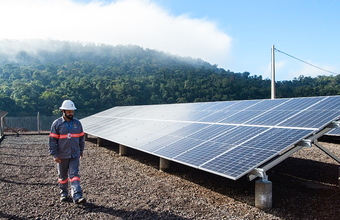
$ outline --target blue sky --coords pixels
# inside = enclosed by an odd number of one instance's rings
[[[272,44],[279,50],[319,67],[335,73],[340,73],[340,46],[339,42],[340,36],[340,1],[334,0],[280,0],[239,1],[231,0],[128,0],[111,1],[66,0],[0,0],[0,26],[3,31],[0,35],[0,39],[54,39],[111,44],[131,44],[167,52],[177,55],[199,58],[225,69],[236,72],[248,72],[252,75],[261,75],[265,78],[270,78],[271,52]],[[276,80],[290,80],[301,75],[315,77],[319,75],[334,75],[303,63],[281,53],[275,51]]]
[[[340,1],[292,0],[279,1],[277,0],[242,1],[222,0],[208,1],[200,0],[196,1],[190,0],[174,1],[176,0],[160,0],[158,2],[166,7],[173,13],[177,15],[184,13],[189,13],[196,18],[205,17],[209,20],[215,21],[219,29],[226,33],[232,38],[231,55],[228,65],[223,67],[236,71],[248,71],[252,74],[270,76],[269,73],[271,58],[271,46],[274,45],[279,50],[294,56],[307,62],[336,73],[340,73],[340,57],[339,52],[340,46],[339,42],[340,36],[340,15],[338,12],[340,8]],[[330,73],[320,70],[298,61],[281,53],[275,52],[275,54],[277,80],[291,79],[300,75],[310,76],[325,75],[329,75]]]

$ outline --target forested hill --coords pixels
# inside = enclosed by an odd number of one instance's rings
[[[50,115],[57,112],[62,100],[69,99],[74,101],[78,109],[78,114],[89,115],[115,106],[170,103],[255,99],[270,98],[270,80],[247,72],[237,73],[222,69],[198,59],[180,57],[131,45],[126,46],[95,45],[58,41],[35,41],[27,46],[27,42],[13,41],[1,41],[0,46],[0,110],[9,111],[11,116],[20,115],[35,115],[38,111],[43,115]],[[293,81],[277,82],[277,97],[292,97],[330,95],[340,94],[339,82],[340,76],[322,76],[315,78],[301,76]],[[18,50],[15,48],[27,48]]]

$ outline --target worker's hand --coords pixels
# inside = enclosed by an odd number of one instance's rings
[[[55,157],[54,160],[56,163],[61,163],[61,159],[59,157]]]
[[[79,158],[81,161],[83,158],[83,154],[81,154]]]

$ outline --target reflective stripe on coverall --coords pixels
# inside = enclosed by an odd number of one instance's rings
[[[71,190],[71,195],[74,201],[82,197],[82,191],[80,186],[79,167],[79,158],[71,158],[69,159],[62,159],[60,164],[59,162],[58,165],[58,173],[59,181],[58,179],[60,190],[60,195],[63,196],[67,196],[68,194],[68,183],[70,180]]]

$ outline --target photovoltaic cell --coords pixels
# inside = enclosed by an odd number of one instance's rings
[[[200,140],[189,138],[182,138],[170,144],[158,149],[153,152],[154,153],[162,157],[171,159],[176,156],[188,150],[194,146],[196,146],[203,142],[200,141]]]
[[[233,113],[229,113],[228,111],[207,111],[205,117],[204,117],[201,119],[197,121],[202,122],[207,122],[214,123],[218,122],[231,115]]]
[[[148,143],[141,146],[139,148],[145,151],[152,152],[153,152],[161,148],[177,141],[178,139],[178,137],[173,136],[169,135],[165,135],[153,140]]]
[[[230,101],[226,102],[210,102],[213,104],[211,105],[207,108],[204,110],[211,111],[219,111],[224,110],[229,107],[238,103],[238,101]]]
[[[279,153],[285,149],[285,148],[293,143],[294,144],[301,139],[304,138],[310,134],[310,130],[298,129],[275,128],[270,128],[253,138],[248,140],[247,142],[243,143],[243,146],[245,146],[257,149],[265,149]]]
[[[234,111],[229,113],[231,113],[229,117],[226,118],[219,121],[217,122],[222,123],[241,124],[245,123],[247,121],[264,113],[264,111],[258,110],[247,110],[245,111]]]
[[[333,129],[327,133],[327,135],[334,136],[340,136],[340,128],[336,128],[334,129]]]
[[[249,125],[259,125],[274,126],[280,123],[284,120],[298,113],[298,111],[286,111],[280,110],[282,111],[273,110],[271,111],[264,112],[264,113],[246,121],[245,123]]]
[[[286,151],[305,138],[316,133],[340,117],[340,96],[328,96],[324,97],[296,98],[280,99],[235,101],[156,105],[115,107],[80,120],[86,133],[99,137],[158,156],[236,180],[275,157]],[[338,132],[339,128],[331,132]]]
[[[189,125],[182,128],[171,133],[169,134],[171,135],[181,137],[185,137],[198,131],[209,126],[209,124],[205,124],[193,123]]]
[[[315,126],[315,128],[319,128],[321,127],[334,118],[338,116],[339,112],[337,111],[311,111],[307,110],[296,115],[283,122],[278,124],[278,125],[282,126],[295,127],[307,127],[311,128],[311,127]]]
[[[210,141],[214,142],[227,144],[232,146],[236,146],[244,142],[260,133],[261,133],[268,129],[268,128],[264,127],[260,127],[240,126],[234,126],[234,128],[229,130],[228,132],[222,135],[217,136]]]
[[[204,142],[199,145],[195,146],[187,151],[175,157],[174,156],[174,160],[182,163],[191,165],[192,166],[197,167],[202,164],[206,162],[231,149],[234,146],[221,143],[206,141],[208,142]]]
[[[202,142],[206,141],[207,140],[211,140],[211,139],[220,135],[223,134],[229,130],[234,129],[235,126],[221,125],[210,125],[196,132],[189,135],[188,134],[188,138],[190,138],[202,140]]]
[[[289,100],[283,99],[271,99],[269,100],[262,100],[257,103],[257,104],[252,106],[247,109],[248,110],[253,111],[251,110],[264,111],[272,110],[272,109],[277,107],[288,101]]]
[[[244,146],[242,146],[233,148],[226,153],[219,156],[207,163],[200,166],[199,167],[208,171],[218,174],[222,175],[231,179],[237,179],[253,169],[255,167],[258,165],[259,161],[265,161],[273,156],[273,152],[267,150],[261,149],[256,149]]]

